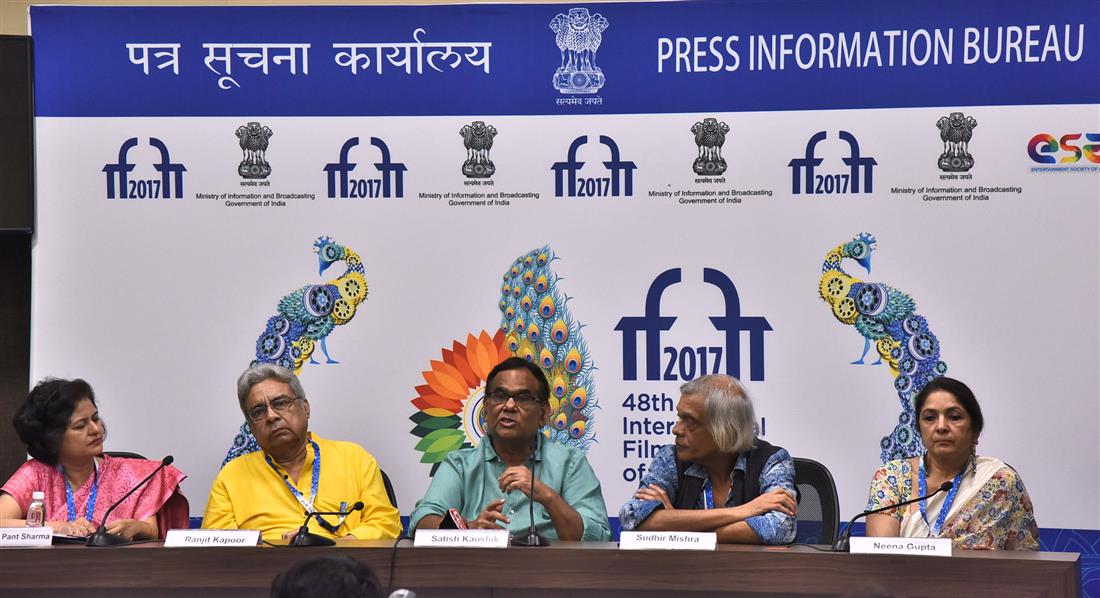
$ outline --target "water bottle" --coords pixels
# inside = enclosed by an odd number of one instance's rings
[[[36,491],[32,493],[32,501],[28,508],[26,518],[26,527],[43,527],[45,520],[45,502],[44,504],[45,494],[41,491]]]

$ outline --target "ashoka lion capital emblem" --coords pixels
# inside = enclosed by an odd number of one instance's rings
[[[563,94],[593,94],[598,92],[605,83],[603,72],[595,63],[595,55],[602,41],[602,33],[608,26],[608,22],[600,13],[590,14],[587,8],[571,8],[567,15],[558,13],[548,25],[556,34],[555,41],[560,51],[562,60],[561,65],[554,73],[553,86]]]
[[[973,130],[978,124],[976,119],[961,112],[952,112],[949,116],[941,117],[936,125],[940,132],[940,137],[944,144],[944,150],[938,161],[939,168],[945,172],[967,172],[974,166],[974,159],[967,148],[973,134]]]
[[[238,167],[238,174],[242,177],[248,179],[264,179],[271,174],[271,166],[266,160],[266,151],[268,147],[270,137],[274,135],[272,129],[257,122],[250,122],[244,126],[240,126],[235,133],[239,140],[239,144],[243,152],[243,158]]]
[[[495,166],[489,157],[489,152],[493,145],[494,138],[497,134],[496,128],[481,121],[475,121],[462,127],[459,133],[463,139],[463,143],[467,151],[467,158],[463,164],[462,171],[467,178],[490,178],[495,172]]]
[[[701,122],[696,122],[691,128],[698,150],[698,154],[693,164],[694,173],[704,176],[720,176],[727,170],[727,163],[720,153],[730,129],[727,123],[719,121],[712,117],[707,117]]]

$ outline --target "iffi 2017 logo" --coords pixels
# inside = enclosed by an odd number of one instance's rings
[[[639,335],[642,337],[645,381],[688,381],[705,374],[724,373],[741,378],[741,332],[749,333],[750,363],[750,380],[761,381],[765,379],[764,332],[774,330],[764,316],[742,316],[739,294],[733,282],[722,270],[703,268],[703,282],[718,287],[724,299],[724,314],[709,317],[713,328],[724,336],[722,344],[715,346],[663,346],[660,333],[671,330],[678,317],[661,315],[661,298],[669,287],[681,282],[682,272],[679,267],[662,272],[651,284],[646,295],[644,315],[622,317],[614,329],[623,333],[623,380],[638,380]]]
[[[610,159],[601,163],[610,175],[606,177],[580,177],[579,172],[586,163],[577,160],[578,150],[588,142],[588,136],[580,136],[573,140],[569,147],[566,161],[553,163],[551,170],[555,173],[555,197],[615,197],[622,196],[629,197],[633,195],[633,171],[637,169],[635,162],[622,160],[619,148],[613,139],[604,135],[599,135],[599,143],[607,147]]]
[[[164,142],[156,138],[149,138],[149,145],[159,151],[160,161],[152,166],[160,174],[160,178],[146,179],[132,179],[128,176],[137,166],[128,162],[128,152],[139,144],[138,138],[134,137],[124,141],[119,150],[117,163],[105,165],[102,170],[106,175],[107,199],[139,200],[150,199],[183,199],[183,173],[188,169],[181,163],[173,163],[168,149]]]
[[[848,131],[839,131],[839,138],[847,143],[849,151],[848,157],[842,159],[849,172],[822,174],[817,173],[816,168],[822,164],[823,158],[816,157],[816,146],[828,137],[826,131],[819,131],[811,137],[806,146],[804,157],[792,159],[789,163],[792,173],[792,194],[856,194],[873,192],[873,167],[878,164],[874,158],[861,155],[858,140]]]
[[[371,137],[369,142],[380,152],[380,161],[372,164],[379,176],[372,178],[359,178],[353,177],[357,164],[350,161],[349,155],[352,149],[360,144],[359,137],[353,137],[345,141],[340,151],[339,162],[329,163],[322,169],[327,173],[327,197],[331,199],[366,198],[403,198],[403,176],[407,168],[403,163],[392,162],[389,146],[379,138]]]

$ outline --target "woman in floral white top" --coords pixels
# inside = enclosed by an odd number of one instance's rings
[[[872,481],[867,510],[877,509],[924,495],[950,481],[954,487],[929,499],[868,516],[867,536],[951,538],[956,548],[972,549],[1039,550],[1038,531],[1031,501],[1017,472],[999,459],[977,456],[975,451],[984,422],[979,405],[971,390],[960,381],[944,377],[931,380],[914,399],[920,434],[926,452],[923,457],[890,461],[876,471]]]

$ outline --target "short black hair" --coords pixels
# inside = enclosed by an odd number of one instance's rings
[[[548,402],[550,394],[549,383],[544,372],[539,366],[520,357],[514,356],[506,359],[491,370],[486,379],[486,393],[491,392],[493,382],[497,375],[505,371],[524,369],[530,372],[535,378],[538,384],[537,397],[541,402]]]
[[[34,458],[48,465],[57,465],[59,457],[58,453],[62,435],[66,430],[75,407],[81,401],[86,399],[96,404],[94,392],[88,383],[81,379],[70,380],[54,378],[47,378],[40,381],[32,390],[13,418],[13,424],[18,436],[27,446],[28,453]]]
[[[383,598],[384,591],[380,582],[372,568],[365,563],[347,556],[340,557],[320,557],[299,561],[285,571],[277,575],[271,583],[271,598]]]
[[[914,405],[915,413],[918,418],[926,400],[931,393],[937,391],[947,392],[954,396],[968,414],[971,420],[971,427],[975,434],[980,434],[984,426],[984,420],[980,406],[974,394],[968,386],[959,380],[947,377],[937,377],[928,382],[914,398]]]

